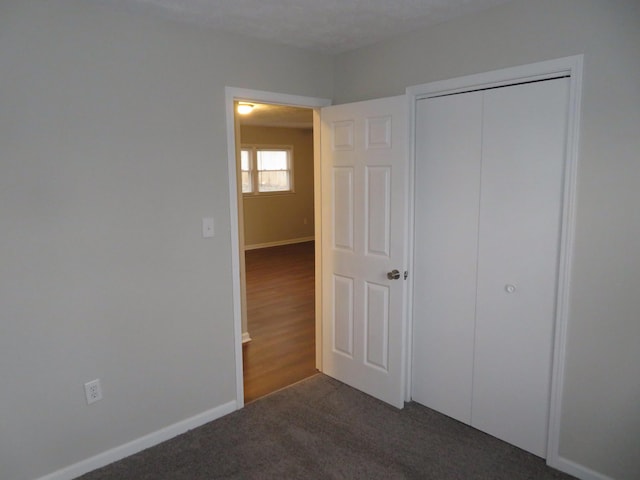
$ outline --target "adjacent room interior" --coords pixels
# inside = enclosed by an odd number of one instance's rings
[[[313,137],[313,113],[311,109],[269,104],[243,102],[236,105],[236,120],[239,125],[238,149],[240,153],[238,160],[240,176],[239,202],[242,206],[241,254],[244,260],[244,289],[246,297],[243,312],[243,361],[244,399],[247,403],[299,381],[316,373],[315,314],[314,164]]]

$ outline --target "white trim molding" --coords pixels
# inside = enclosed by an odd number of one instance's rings
[[[139,438],[54,472],[39,478],[38,480],[71,480],[92,471],[159,444],[172,438],[231,413],[237,409],[236,402],[232,401],[219,406]]]
[[[229,187],[232,280],[234,329],[234,340],[236,375],[236,404],[238,409],[244,406],[242,350],[243,337],[242,326],[242,304],[240,272],[240,245],[238,217],[239,213],[236,162],[236,143],[234,101],[241,101],[255,102],[311,108],[317,109],[332,104],[330,99],[294,95],[226,86],[225,91],[226,120]]]
[[[415,168],[415,122],[416,102],[420,99],[481,89],[491,88],[564,76],[570,77],[567,139],[565,161],[564,190],[558,278],[558,285],[549,417],[547,451],[547,465],[583,479],[604,480],[608,478],[559,456],[559,449],[566,349],[567,326],[569,317],[570,272],[574,249],[578,153],[583,70],[583,54],[557,59],[409,87],[407,89],[411,130],[410,134],[411,174]],[[415,208],[413,204],[415,185],[410,185],[410,217],[413,223]],[[407,397],[410,397],[411,381],[411,372],[407,371]],[[412,312],[410,308],[408,329],[412,330],[413,323]],[[413,305],[413,290],[410,284],[409,305]],[[408,264],[413,265],[413,250]],[[410,355],[406,360],[410,370]],[[407,354],[411,355],[411,341]]]
[[[270,242],[249,245],[245,245],[244,249],[245,251],[272,247],[279,246],[289,245],[301,243],[310,242],[315,240],[315,236],[310,236],[306,237],[303,237]]]
[[[548,462],[553,467],[559,470],[582,480],[614,480],[613,478],[600,473],[562,457],[559,457],[556,464],[552,465]]]

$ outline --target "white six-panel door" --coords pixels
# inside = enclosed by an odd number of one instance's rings
[[[545,457],[547,436],[558,267],[569,79],[558,79],[427,99],[418,101],[416,125],[416,169],[413,370],[412,395],[413,399],[535,454]]]
[[[400,96],[323,108],[321,112],[322,228],[323,372],[399,408],[404,405],[404,325],[406,230],[407,186],[406,127],[406,97]],[[398,270],[398,279],[389,279],[388,273]]]

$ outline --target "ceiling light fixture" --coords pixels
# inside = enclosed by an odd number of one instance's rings
[[[239,103],[237,107],[237,112],[244,115],[249,113],[253,110],[254,106],[253,104],[245,103]]]

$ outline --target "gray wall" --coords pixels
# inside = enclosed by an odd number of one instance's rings
[[[585,54],[575,251],[571,276],[571,293],[560,451],[562,457],[614,478],[627,479],[636,478],[640,469],[638,446],[640,435],[640,257],[638,249],[640,234],[640,184],[640,2],[611,0],[518,0],[510,4],[339,56],[335,64],[335,101],[339,103],[403,93],[406,86],[576,54]]]
[[[332,97],[332,65],[330,57],[209,32],[198,27],[101,6],[85,0],[1,0],[0,9],[0,478],[10,480],[34,479],[235,399],[230,232],[224,85],[320,97]],[[84,403],[83,382],[100,377],[105,399],[89,407]],[[202,216],[215,216],[217,233],[214,239],[201,239]]]

